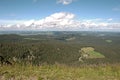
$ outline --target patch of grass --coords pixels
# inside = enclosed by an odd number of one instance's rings
[[[90,53],[89,56],[90,54],[89,58],[105,58],[105,56],[100,53],[96,51],[92,51],[88,53]]]
[[[7,79],[12,80],[94,80],[92,79],[99,80],[120,80],[120,69],[119,65],[113,65],[99,66],[95,65],[91,66],[85,65],[87,66],[77,67],[72,67],[64,65],[58,64],[50,65],[44,64],[46,65],[39,66],[25,65],[27,66],[23,65],[6,66],[4,66],[0,67],[0,80],[9,80]]]
[[[105,56],[100,53],[96,51],[95,50],[93,47],[85,47],[81,48],[82,49],[78,52],[81,52],[81,56],[84,58],[90,59],[89,58],[91,59],[96,58],[105,58]]]
[[[111,40],[105,40],[106,42],[111,43],[113,41]]]
[[[66,39],[66,41],[71,41],[77,39],[75,37],[71,37],[71,38]]]

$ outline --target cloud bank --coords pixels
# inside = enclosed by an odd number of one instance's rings
[[[104,19],[99,19],[83,20],[78,20],[76,19],[76,15],[72,13],[64,12],[58,12],[60,13],[55,13],[49,16],[39,20],[33,20],[35,19],[25,21],[14,21],[13,20],[14,24],[8,24],[0,25],[0,30],[35,30],[48,31],[46,30],[50,31],[48,30],[53,31],[72,31],[87,30],[119,30],[120,32],[120,23],[116,23],[110,22],[114,19],[110,18],[105,20],[106,19],[102,20]],[[0,22],[2,21],[1,19]],[[16,24],[14,23],[16,22]]]

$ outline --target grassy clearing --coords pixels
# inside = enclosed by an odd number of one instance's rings
[[[105,56],[100,53],[95,51],[91,51],[90,54],[89,58],[105,58]]]
[[[105,40],[106,42],[111,43],[113,41],[111,40]]]
[[[76,39],[76,37],[73,37],[66,39],[66,41],[72,41]]]
[[[37,66],[28,65],[24,66],[20,65],[8,66],[1,66],[0,69],[0,80],[9,80],[7,79],[12,80],[95,80],[93,79],[98,80],[120,80],[120,69],[119,65],[113,65],[97,66],[98,65],[93,66],[89,66],[75,67],[71,67],[63,65],[57,64],[53,65],[49,65],[45,64],[47,65]]]
[[[87,59],[91,58],[89,59],[96,58],[105,58],[105,56],[100,53],[96,51],[95,50],[93,47],[85,47],[81,48],[82,49],[78,52],[80,52],[82,57],[85,58],[89,58]]]

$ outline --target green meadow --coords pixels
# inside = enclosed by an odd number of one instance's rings
[[[105,56],[100,53],[96,51],[91,51],[90,54],[89,58],[105,58]]]

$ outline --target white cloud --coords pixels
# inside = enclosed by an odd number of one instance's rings
[[[85,29],[90,30],[98,30],[102,29],[102,30],[106,29],[115,30],[115,29],[120,31],[120,23],[113,23],[112,20],[113,20],[112,18],[106,19],[99,18],[95,19],[91,19],[87,20],[88,19],[81,20],[77,20],[75,19],[76,15],[71,13],[65,12],[58,12],[60,13],[55,13],[45,18],[38,20],[34,20],[34,19],[25,21],[23,20],[22,20],[18,21],[20,20],[9,21],[9,20],[7,21],[0,20],[0,22],[1,24],[1,21],[4,22],[8,22],[10,23],[11,22],[15,24],[10,24],[2,25],[0,26],[0,30],[7,30],[5,29],[13,30],[11,29],[18,30],[54,30],[52,31],[57,30],[87,30]]]
[[[35,20],[28,20],[30,21],[25,21],[24,24],[26,26],[30,26],[33,22],[34,24]]]
[[[110,18],[106,20],[111,21],[114,19]]]
[[[45,18],[34,22],[35,25],[46,27],[53,27],[57,26],[57,29],[59,27],[60,28],[62,26],[70,26],[73,22],[73,18],[74,20],[75,15],[71,13],[61,12],[60,13],[56,13],[49,16]]]
[[[57,0],[57,3],[60,3],[64,5],[67,5],[73,2],[75,0]]]

